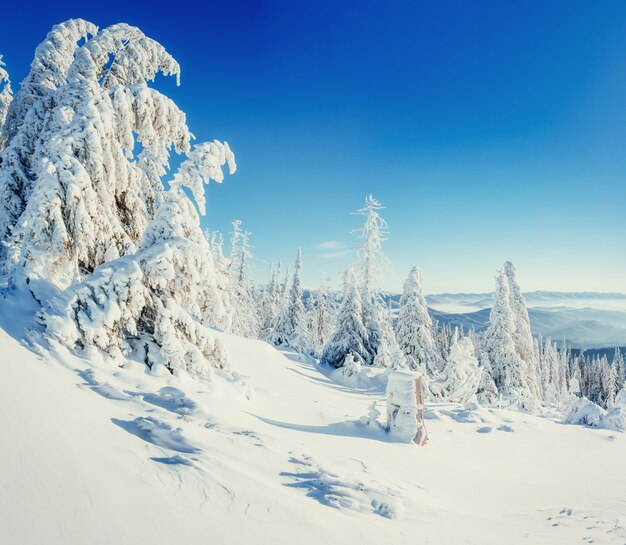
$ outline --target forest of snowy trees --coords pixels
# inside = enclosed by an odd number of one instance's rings
[[[432,321],[424,296],[421,270],[416,266],[408,272],[397,310],[380,287],[390,263],[382,248],[389,233],[380,202],[370,195],[356,214],[360,221],[355,231],[359,246],[354,262],[345,270],[340,291],[333,291],[325,279],[316,290],[302,288],[303,253],[297,250],[292,268],[280,263],[270,266],[266,284],[255,284],[251,271],[254,256],[251,235],[237,219],[228,235],[201,229],[199,215],[205,212],[204,185],[224,181],[223,167],[235,173],[235,158],[226,142],[194,142],[184,112],[151,84],[158,75],[179,77],[179,65],[162,46],[134,27],[122,23],[101,29],[79,18],[55,26],[37,49],[29,73],[17,90],[12,89],[6,69],[0,58],[0,260],[6,290],[28,290],[41,306],[37,327],[72,350],[98,350],[120,366],[127,357],[205,378],[229,366],[229,357],[211,330],[269,342],[275,346],[298,351],[346,379],[365,373],[367,369],[412,371],[423,375],[429,398],[504,406],[535,412],[547,407],[563,413],[574,399],[585,398],[605,411],[613,408],[625,381],[624,359],[618,349],[613,359],[576,354],[551,340],[534,337],[515,267],[508,261],[497,274],[489,326],[485,331],[461,330]],[[169,170],[174,154],[182,159],[176,171]]]

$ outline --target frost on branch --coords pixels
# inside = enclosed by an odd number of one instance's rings
[[[223,181],[224,176],[222,170],[222,166],[227,163],[229,168],[229,173],[233,174],[236,170],[236,165],[233,154],[227,142],[221,143],[216,140],[212,142],[207,142],[195,145],[187,155],[187,159],[181,164],[178,171],[173,179],[189,188],[202,214],[205,214],[205,201],[203,184],[207,184],[212,179],[219,183]]]

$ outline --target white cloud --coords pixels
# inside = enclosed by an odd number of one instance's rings
[[[318,244],[314,247],[318,251],[315,257],[322,259],[333,259],[345,256],[353,252],[353,249],[340,241],[333,240],[329,241],[325,241]]]

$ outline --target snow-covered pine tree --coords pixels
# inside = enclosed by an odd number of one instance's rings
[[[613,406],[615,401],[615,397],[621,386],[618,383],[618,376],[617,367],[608,363],[608,358],[603,358],[603,372],[604,405],[606,409],[611,409]]]
[[[204,185],[211,180],[222,182],[225,163],[234,172],[234,157],[227,145],[216,142],[198,144],[192,148],[184,114],[167,98],[146,85],[157,73],[178,74],[178,64],[161,46],[129,25],[114,25],[97,33],[89,24],[74,21],[55,27],[52,38],[39,48],[25,87],[47,86],[46,99],[17,95],[7,115],[8,147],[4,150],[0,184],[5,196],[17,189],[24,208],[17,222],[9,227],[13,282],[26,281],[34,294],[38,283],[50,284],[63,292],[39,314],[48,334],[72,348],[95,346],[119,361],[120,355],[140,352],[149,366],[158,363],[204,376],[227,364],[227,356],[208,328],[227,312],[215,279],[215,265],[192,201],[184,194],[183,187],[189,188],[204,211]],[[6,153],[31,127],[39,132],[28,164],[31,186],[13,184],[11,161],[5,162]],[[161,180],[166,170],[171,147],[186,154],[165,192]],[[39,126],[30,125],[31,112],[43,104],[49,107]],[[137,142],[141,145],[136,159],[131,156]],[[20,123],[19,111],[26,111]]]
[[[65,83],[68,71],[74,59],[75,51],[80,41],[96,34],[98,29],[95,25],[81,19],[72,19],[65,22],[55,25],[36,49],[29,73],[23,81],[9,106],[4,123],[0,128],[0,139],[3,143],[2,155],[0,159],[0,242],[6,242],[24,210],[36,178],[33,157],[44,126],[44,120],[54,105],[54,99],[59,87]],[[4,260],[6,246],[0,244],[0,260]]]
[[[280,283],[281,265],[280,261],[275,268],[270,267],[269,280],[264,292],[263,297],[260,320],[261,326],[259,337],[263,340],[270,341],[277,321],[281,300],[281,288]]]
[[[396,336],[399,347],[405,356],[410,367],[416,370],[420,370],[431,378],[435,377],[437,373],[437,361],[431,328],[432,321],[428,312],[426,301],[422,293],[422,281],[421,270],[417,267],[413,267],[410,272],[404,284],[403,291],[400,301],[399,314],[396,325]]]
[[[313,345],[313,341],[316,317],[316,295],[312,290],[308,292],[305,307],[305,312],[303,320],[303,327],[301,328],[304,334],[304,341],[303,346],[309,354],[316,354],[317,352]]]
[[[481,373],[473,344],[468,337],[460,337],[456,328],[450,350],[443,373],[443,379],[442,393],[447,400],[463,404],[476,400],[476,395],[481,379]]]
[[[365,206],[354,213],[365,218],[362,226],[355,230],[361,243],[358,253],[359,260],[358,265],[361,282],[363,317],[363,323],[367,331],[366,343],[367,353],[366,364],[372,364],[378,350],[378,345],[383,337],[386,319],[380,286],[384,272],[390,264],[382,249],[382,243],[386,240],[387,230],[387,223],[380,215],[378,211],[385,208],[370,194],[365,200]]]
[[[72,285],[42,311],[41,320],[46,327],[47,333],[72,349],[94,346],[107,354],[119,364],[123,364],[123,357],[133,352],[142,357],[148,366],[162,364],[172,372],[179,369],[204,378],[210,378],[214,368],[222,369],[228,366],[228,355],[207,326],[218,298],[214,264],[205,239],[200,229],[197,213],[177,182],[173,182],[154,218],[149,224],[138,252],[101,265],[85,281]]]
[[[488,405],[494,405],[499,398],[499,394],[495,383],[493,377],[494,374],[486,350],[481,350],[479,361],[479,374],[480,376],[477,391],[477,397],[480,403]]]
[[[146,85],[158,73],[179,74],[178,64],[158,43],[148,38],[136,28],[121,23],[105,29],[76,49],[65,80],[55,92],[52,109],[46,117],[32,162],[36,181],[9,241],[14,282],[27,281],[32,290],[40,280],[61,289],[91,273],[99,264],[136,251],[146,227],[159,205],[161,177],[166,171],[171,147],[187,155],[175,176],[199,197],[198,185],[210,178],[220,181],[223,176],[221,168],[227,161],[234,172],[234,161],[228,145],[217,142],[198,144],[192,149],[184,115],[172,101]],[[132,154],[136,142],[141,142],[141,150],[135,160]]]
[[[513,338],[515,331],[515,317],[510,306],[509,282],[504,272],[500,271],[496,278],[496,289],[494,295],[494,304],[490,314],[489,326],[485,334],[483,347],[490,363],[494,381],[499,393],[510,403],[516,404],[526,410],[535,410],[537,400],[528,387],[526,369],[524,364],[516,350]]]
[[[398,344],[392,324],[390,313],[387,311],[385,316],[381,323],[382,334],[379,343],[377,352],[372,363],[375,367],[381,367],[391,369],[407,369],[408,367],[405,356]]]
[[[3,129],[9,108],[13,98],[9,75],[5,68],[5,64],[2,60],[3,57],[0,53],[0,153],[1,153],[4,148],[4,133]],[[0,155],[0,161],[2,160]]]
[[[214,231],[209,233],[207,229],[205,232],[205,237],[209,243],[209,248],[214,260],[216,283],[220,299],[223,306],[223,312],[217,315],[213,316],[213,326],[224,331],[229,331],[231,326],[232,310],[232,292],[229,274],[229,260],[223,255],[223,237],[221,233]]]
[[[289,345],[303,351],[309,348],[308,343],[308,337],[306,333],[305,312],[305,308],[303,303],[301,279],[302,261],[302,252],[299,247],[297,254],[294,269],[292,283],[289,295],[288,312],[289,326],[290,334]]]
[[[343,296],[337,318],[335,329],[324,349],[322,356],[322,361],[332,367],[337,368],[343,366],[347,356],[351,354],[359,363],[363,363],[369,355],[366,348],[367,332],[362,321],[362,312],[361,295],[356,284],[356,279],[353,267],[348,267],[344,273],[343,288]]]
[[[253,256],[252,247],[249,242],[250,232],[244,231],[238,233],[238,242],[230,269],[231,283],[231,315],[229,333],[250,338],[258,338],[260,328],[256,297],[256,288],[249,272],[250,264]],[[238,220],[233,222],[234,232],[240,227]]]
[[[616,382],[618,390],[624,387],[624,384],[626,380],[626,369],[625,365],[624,358],[619,347],[616,347],[612,362],[612,366],[614,366],[616,371]]]
[[[322,278],[317,295],[317,301],[314,310],[315,314],[314,318],[312,336],[312,347],[317,353],[321,353],[333,329],[332,316],[332,309],[328,307],[330,302],[326,284]]]
[[[537,363],[534,358],[533,349],[533,339],[531,331],[530,320],[525,300],[520,288],[517,278],[517,272],[515,266],[510,261],[506,261],[503,267],[503,271],[507,278],[509,284],[510,304],[514,316],[515,326],[515,331],[513,337],[516,350],[525,365],[526,382],[531,392],[535,397],[539,397],[539,391],[537,373]]]
[[[545,341],[543,352],[543,357],[542,368],[545,375],[543,387],[544,393],[543,399],[548,403],[555,404],[560,401],[559,363],[560,364],[557,348],[549,337]]]
[[[270,340],[275,346],[289,346],[289,342],[293,334],[291,327],[291,322],[289,314],[290,293],[289,270],[287,269],[283,282],[280,288],[280,297],[276,321]]]

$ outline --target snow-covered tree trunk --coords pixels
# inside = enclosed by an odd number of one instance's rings
[[[386,390],[387,410],[387,428],[390,434],[404,442],[414,442],[420,445],[424,445],[428,438],[424,421],[424,390],[422,377],[414,373],[405,371],[394,371],[388,374],[388,382]]]

